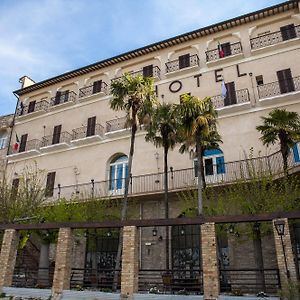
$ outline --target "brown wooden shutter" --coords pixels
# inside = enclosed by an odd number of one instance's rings
[[[232,54],[231,50],[231,46],[229,42],[221,44],[222,49],[224,53],[225,58],[226,56],[230,56]]]
[[[63,102],[68,102],[69,98],[69,90],[67,90],[62,93],[62,98]]]
[[[56,105],[60,104],[62,92],[61,91],[57,91],[55,96],[54,105]]]
[[[25,134],[21,136],[20,146],[19,148],[19,152],[24,152],[26,150],[26,146],[28,135],[29,134]]]
[[[224,100],[224,105],[227,106],[232,105],[237,103],[236,94],[235,86],[235,82],[230,82],[225,84],[226,86],[227,92],[226,96]]]
[[[187,54],[179,56],[179,69],[185,68],[190,66],[190,54]]]
[[[153,77],[153,66],[152,64],[144,67],[143,68],[143,76],[146,77]]]
[[[46,197],[50,197],[53,196],[54,186],[55,184],[55,180],[56,172],[51,172],[47,174],[46,190],[45,193]]]
[[[99,81],[95,81],[93,84],[93,94],[101,92],[102,80],[97,80]]]
[[[30,101],[28,107],[28,113],[30,113],[34,112],[35,108],[36,101]]]
[[[296,33],[294,24],[290,24],[285,26],[280,27],[280,29],[283,41],[295,38],[296,37]]]
[[[95,135],[96,118],[96,117],[95,115],[94,117],[92,117],[88,118],[87,131],[86,136],[89,137],[87,136],[91,136]]]
[[[58,144],[60,142],[60,138],[62,125],[56,125],[58,126],[54,126],[53,134],[52,143],[53,144]]]
[[[286,69],[278,71],[277,70],[277,75],[279,83],[279,87],[281,94],[291,92],[295,90],[294,82],[293,81],[292,74],[290,69]]]
[[[19,178],[14,178],[12,182],[11,197],[15,197],[17,195],[19,187],[19,180],[20,182]]]

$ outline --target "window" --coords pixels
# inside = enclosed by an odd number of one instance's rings
[[[51,172],[47,174],[46,188],[45,195],[47,197],[52,197],[53,195],[55,180],[56,172]]]
[[[96,118],[96,116],[88,118],[87,130],[86,135],[87,137],[92,136],[96,135],[95,134]]]
[[[0,150],[5,148],[6,147],[6,143],[7,139],[6,133],[1,134],[0,132]]]
[[[258,75],[257,77],[256,75],[256,82],[258,86],[263,85],[264,84],[263,77],[262,75]]]
[[[280,91],[281,94],[290,92],[295,91],[295,88],[294,83],[290,69],[286,69],[278,71],[277,70],[277,75],[279,83],[279,87]]]
[[[223,51],[224,55],[224,57],[232,55],[231,49],[231,45],[230,42],[225,43],[221,44],[221,47]]]
[[[300,143],[296,143],[292,148],[294,158],[294,162],[298,164],[300,163]]]
[[[54,126],[52,141],[53,146],[55,144],[61,143],[60,142],[61,129],[62,125],[56,125],[58,126]]]
[[[36,101],[30,101],[28,107],[28,113],[30,113],[34,112],[35,108]]]
[[[179,59],[179,69],[185,68],[190,66],[190,54],[187,54],[179,56],[178,61]]]
[[[128,157],[125,155],[123,155],[114,160],[110,163],[109,186],[110,191],[114,193],[122,193],[125,187],[125,179],[128,175]]]
[[[99,81],[95,81],[93,84],[93,94],[101,92],[102,80],[97,80]]]
[[[26,150],[26,146],[28,135],[29,134],[25,134],[21,136],[20,146],[19,149],[19,153],[27,151]]]
[[[225,84],[226,88],[227,91],[226,96],[224,100],[224,106],[229,106],[237,103],[236,93],[235,86],[235,82],[230,82]]]
[[[16,197],[16,196],[18,192],[19,186],[19,182],[20,182],[19,178],[14,178],[12,182],[11,197],[14,197],[12,198]]]
[[[69,90],[65,90],[67,91],[57,91],[56,94],[54,102],[54,105],[57,105],[68,101],[69,97]]]
[[[280,27],[280,29],[283,41],[295,38],[296,37],[296,33],[294,24],[290,24],[285,26]]]
[[[152,64],[144,67],[143,68],[143,76],[146,77],[153,77],[153,66]]]

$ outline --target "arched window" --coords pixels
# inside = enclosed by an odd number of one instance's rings
[[[0,132],[0,149],[4,149],[6,146],[7,137],[7,133],[5,132]]]
[[[128,157],[125,155],[121,155],[123,156],[119,156],[110,163],[109,174],[109,189],[113,194],[117,193],[119,194],[123,192],[125,187],[125,179],[128,175]]]
[[[298,164],[300,163],[300,143],[296,143],[292,148],[294,157],[294,161],[297,165]]]

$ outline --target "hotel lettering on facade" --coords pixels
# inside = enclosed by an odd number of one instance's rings
[[[211,96],[214,105],[218,112],[218,128],[223,140],[222,151],[208,151],[205,156],[205,168],[207,183],[212,184],[231,180],[235,165],[228,162],[242,160],[252,147],[255,155],[270,155],[279,149],[277,145],[271,148],[265,148],[259,140],[260,135],[255,128],[261,121],[260,117],[266,116],[275,106],[300,113],[300,24],[299,1],[289,1],[281,4],[197,30],[160,42],[36,83],[26,76],[21,78],[22,88],[14,92],[19,98],[16,113],[14,131],[10,145],[12,149],[17,134],[20,140],[20,147],[17,153],[11,149],[8,158],[8,173],[16,180],[26,165],[36,162],[39,168],[48,171],[47,182],[49,199],[77,197],[84,193],[95,193],[99,196],[117,196],[123,193],[124,179],[126,175],[130,133],[125,127],[125,113],[112,111],[109,106],[110,94],[110,83],[127,72],[154,77],[157,94],[160,101],[178,103],[182,94],[187,93],[200,97]],[[163,190],[163,178],[161,173],[163,169],[162,150],[144,141],[145,132],[141,129],[137,135],[130,191],[131,195],[147,195],[144,200],[151,200],[151,194],[157,194]],[[169,156],[169,165],[171,166],[170,189],[175,191],[196,184],[194,169],[194,161],[187,155],[181,155],[176,148]],[[221,84],[223,79],[226,83],[227,93],[225,100],[221,95]],[[298,147],[295,145],[292,158],[295,164],[299,161]],[[175,210],[171,216],[176,218],[178,211]],[[218,46],[222,46],[222,54]]]

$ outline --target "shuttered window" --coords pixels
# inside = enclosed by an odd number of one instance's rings
[[[209,159],[205,159],[204,162],[205,175],[207,176],[212,175],[214,174],[213,163],[213,159],[211,158],[207,158]]]
[[[95,135],[96,118],[96,117],[95,115],[94,117],[92,117],[88,118],[87,129],[86,137],[87,135],[87,137]]]
[[[146,77],[153,77],[153,66],[152,64],[144,67],[143,68],[143,76]]]
[[[283,94],[284,93],[295,91],[294,80],[293,82],[292,74],[290,69],[286,69],[278,71],[277,70],[277,75],[279,83],[280,92]]]
[[[31,113],[35,111],[35,107],[36,101],[31,101],[30,103],[29,101],[28,112],[29,113]]]
[[[225,84],[226,86],[227,91],[226,96],[224,100],[224,104],[225,106],[229,106],[237,103],[236,94],[235,86],[235,82],[230,82]]]
[[[95,81],[93,84],[93,94],[101,92],[102,80],[97,80],[99,81]]]
[[[57,91],[55,97],[54,101],[54,105],[56,105],[60,104],[61,94],[61,92],[59,91]]]
[[[21,136],[20,146],[19,148],[19,152],[23,152],[26,151],[26,146],[28,135],[29,134],[25,134]]]
[[[190,54],[187,54],[179,56],[179,69],[185,68],[190,66]]]
[[[285,26],[280,27],[280,29],[283,41],[295,38],[296,37],[296,33],[294,24],[290,24]]]
[[[229,56],[232,54],[231,50],[231,46],[229,42],[221,44],[222,49],[224,53],[224,57]]]
[[[11,197],[15,197],[17,195],[19,187],[19,178],[15,178],[15,180],[14,178],[12,182]]]
[[[62,125],[58,125],[54,127],[53,133],[52,144],[58,144],[60,141],[61,129]]]
[[[292,148],[293,152],[294,158],[295,163],[300,163],[300,158],[298,144],[294,144]]]
[[[55,182],[55,180],[56,172],[51,172],[47,174],[46,190],[45,193],[46,197],[52,197],[53,195],[54,188]]]

